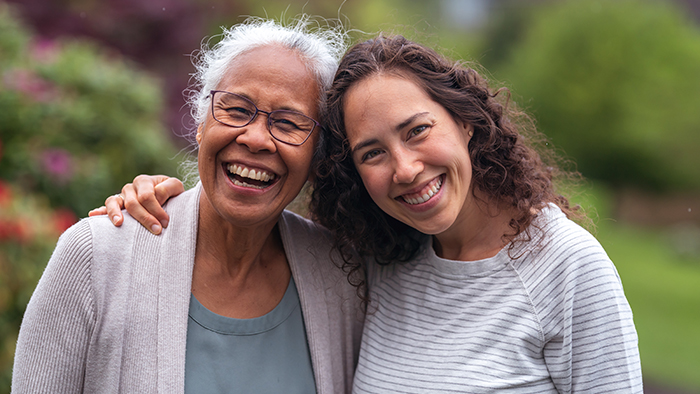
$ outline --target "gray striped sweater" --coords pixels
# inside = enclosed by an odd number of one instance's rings
[[[615,267],[594,237],[564,216],[557,207],[551,206],[536,219],[539,229],[531,227],[532,241],[520,243],[512,250],[505,249],[490,259],[465,262],[442,259],[434,254],[427,236],[425,252],[417,259],[408,263],[368,267],[368,279],[371,299],[362,340],[359,363],[354,382],[354,393],[417,393],[421,392],[452,393],[642,393],[642,380],[636,333],[631,312]]]

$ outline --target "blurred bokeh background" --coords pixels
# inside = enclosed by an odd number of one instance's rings
[[[208,38],[249,15],[288,19],[302,12],[338,20],[353,31],[353,41],[368,38],[380,31],[402,34],[428,45],[453,58],[480,63],[494,86],[508,87],[515,102],[530,112],[551,143],[587,181],[568,192],[589,212],[596,225],[594,232],[616,264],[636,319],[646,393],[700,393],[700,1],[692,0],[347,0],[196,0],[0,0],[0,393],[9,392],[14,347],[23,311],[60,233],[139,173],[175,175],[186,150],[191,121],[182,96],[192,70],[190,55]]]

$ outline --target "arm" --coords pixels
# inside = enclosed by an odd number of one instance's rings
[[[12,380],[12,393],[79,393],[83,391],[88,348],[95,325],[96,317],[90,272],[92,257],[91,235],[89,226],[85,220],[70,228],[61,238],[31,298],[24,315],[18,339],[15,355]]]
[[[550,370],[553,380],[560,392],[578,393],[579,392],[642,393],[642,379],[636,332],[633,321],[632,312],[626,299],[618,276],[611,261],[601,252],[596,259],[589,259],[575,269],[567,273],[568,285],[563,293],[563,303],[560,316],[559,333],[555,339],[546,344],[544,350],[545,360]]]
[[[126,208],[128,213],[153,233],[157,235],[168,226],[169,218],[162,206],[169,198],[184,192],[184,186],[180,180],[162,175],[151,176],[147,175],[138,175],[132,183],[126,184],[119,195],[114,195],[107,198],[104,206],[90,211],[89,216],[108,214],[114,226],[120,226],[123,222],[122,209]]]

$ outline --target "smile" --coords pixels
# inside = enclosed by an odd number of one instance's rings
[[[263,189],[271,185],[276,178],[274,173],[269,173],[263,170],[258,169],[258,170],[249,168],[238,164],[227,164],[225,167],[231,180],[235,186],[259,189]]]
[[[426,185],[421,191],[417,193],[413,193],[400,196],[407,204],[412,205],[420,204],[428,201],[439,191],[442,185],[442,176],[439,176]]]

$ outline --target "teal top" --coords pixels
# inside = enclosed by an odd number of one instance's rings
[[[311,360],[297,291],[294,280],[290,278],[290,282],[281,302],[270,312],[260,317],[249,319],[238,319],[222,316],[208,310],[192,295],[190,300],[185,363],[185,393],[316,393],[315,384]]]

